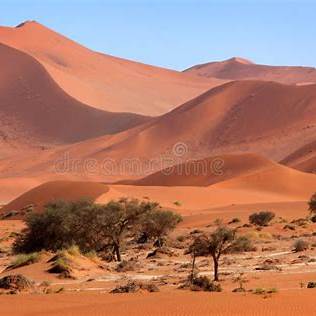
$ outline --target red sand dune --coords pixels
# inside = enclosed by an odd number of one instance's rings
[[[17,28],[5,27],[0,27],[0,42],[21,50],[31,55],[41,62],[59,85],[69,94],[82,102],[103,110],[118,112],[130,112],[148,115],[159,115],[196,96],[213,86],[220,84],[224,80],[203,78],[195,76],[189,76],[182,73],[126,60],[92,51],[76,43],[36,22],[32,21],[20,24]]]
[[[186,73],[195,74],[204,77],[212,77],[231,80],[257,80],[274,81],[287,84],[305,84],[316,83],[316,69],[311,67],[283,66],[272,66],[255,64],[247,60],[237,57],[218,62],[213,62],[197,65],[185,70]]]
[[[51,201],[58,200],[63,200],[70,201],[79,199],[83,198],[87,198],[95,200],[104,193],[108,191],[108,187],[101,183],[93,182],[71,181],[53,181],[51,182],[47,182],[38,186],[23,194],[13,201],[5,206],[1,209],[1,213],[3,213],[14,210],[19,211],[25,207],[31,205],[33,205],[35,209],[40,209],[46,204]]]
[[[142,199],[146,197],[152,200],[160,202],[163,206],[175,208],[174,201],[181,201],[180,209],[189,210],[199,210],[235,204],[247,204],[307,201],[316,188],[316,175],[301,172],[278,164],[257,156],[248,155],[232,155],[222,156],[225,165],[222,175],[207,177],[203,174],[183,177],[173,174],[161,177],[161,173],[155,174],[135,183],[136,185],[108,185],[90,182],[60,181],[51,182],[41,185],[23,194],[3,208],[4,212],[11,210],[19,210],[30,204],[35,204],[38,208],[53,199],[75,199],[85,196],[102,203],[125,196]],[[183,215],[191,215],[193,214],[184,212]]]
[[[107,112],[90,107],[81,103],[69,96],[57,85],[44,68],[33,58],[13,48],[0,44],[0,63],[1,67],[0,78],[0,97],[1,101],[0,114],[1,142],[5,147],[10,141],[19,143],[23,145],[27,143],[33,144],[60,144],[78,141],[102,135],[118,132],[144,122],[149,119],[147,117],[126,113],[115,113]]]
[[[117,159],[128,158],[154,158],[163,159],[163,154],[175,159],[173,150],[177,150],[177,144],[184,150],[180,158],[201,158],[217,154],[239,152],[253,152],[275,160],[281,160],[303,145],[314,140],[316,133],[316,86],[289,86],[271,82],[253,81],[236,81],[214,88],[168,113],[144,125],[109,138],[101,138],[67,148],[68,153],[75,152],[76,157],[87,156],[99,159],[109,157]]]
[[[215,155],[252,152],[276,161],[280,161],[301,147],[315,140],[316,130],[316,92],[315,85],[305,86],[289,86],[271,82],[255,81],[236,81],[214,88],[168,113],[129,130],[114,135],[96,138],[54,150],[39,158],[37,162],[25,156],[17,162],[15,171],[21,176],[27,177],[52,170],[52,162],[64,158],[65,154],[82,162],[91,159],[98,162],[100,167],[104,159],[114,160],[119,168],[123,159],[136,159],[137,165],[143,173],[136,175],[140,178],[174,164],[178,164],[189,158],[199,159]],[[100,172],[96,169],[93,175],[95,180],[109,181],[125,179],[133,175],[125,169],[123,173],[115,173]],[[2,162],[1,170],[6,177],[12,174]],[[153,163],[148,170],[143,170],[143,164],[149,159]],[[69,173],[73,173],[77,176],[84,176],[71,169]]]
[[[181,164],[159,171],[144,178],[138,180],[119,182],[128,184],[146,186],[207,186],[230,179],[253,173],[265,169],[271,168],[276,164],[255,154],[228,154],[224,155],[216,156],[198,160],[190,160]]]
[[[280,162],[284,164],[292,167],[299,170],[307,172],[316,173],[316,140],[303,146],[292,153],[287,157]]]

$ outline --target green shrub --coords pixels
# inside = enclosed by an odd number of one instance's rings
[[[307,250],[309,245],[306,241],[302,239],[299,239],[294,242],[293,247],[294,252],[299,252]]]
[[[80,251],[83,253],[93,250],[97,252],[112,252],[112,257],[116,256],[117,261],[121,261],[120,249],[122,241],[126,236],[128,232],[132,232],[141,219],[143,219],[145,214],[152,213],[151,219],[153,227],[157,229],[155,234],[165,234],[174,226],[174,219],[178,217],[171,212],[161,211],[157,203],[147,202],[142,202],[136,199],[127,199],[123,198],[116,201],[112,201],[103,205],[96,204],[88,200],[82,200],[70,202],[60,201],[52,202],[46,205],[43,213],[35,214],[29,214],[26,219],[26,229],[16,239],[14,245],[15,252],[20,253],[28,253],[45,249],[45,250],[56,251],[62,249],[68,249],[72,252],[77,253]],[[172,221],[170,224],[168,220]]]
[[[316,288],[316,282],[310,281],[309,283],[308,281],[307,288]]]
[[[8,269],[13,269],[24,266],[28,265],[33,264],[39,261],[40,257],[40,254],[37,252],[33,252],[35,253],[25,254],[20,254],[16,256],[9,266]]]
[[[310,212],[313,213],[315,213],[316,211],[316,192],[315,192],[310,199],[308,203]]]
[[[236,224],[241,222],[242,221],[238,218],[234,218],[227,224]]]
[[[244,252],[255,251],[256,249],[256,248],[253,244],[250,238],[246,236],[239,236],[232,244],[228,250],[229,253],[239,253]]]
[[[160,247],[163,245],[163,238],[171,231],[175,228],[178,223],[182,221],[182,217],[179,215],[170,211],[159,210],[157,209],[152,211],[145,214],[141,221],[141,232],[146,234],[149,239],[155,240],[157,246]]]
[[[258,213],[254,213],[249,216],[249,221],[252,225],[253,224],[260,226],[267,226],[270,221],[275,217],[275,213],[267,211],[262,211]]]
[[[211,281],[208,277],[204,276],[200,276],[198,277],[194,277],[192,280],[190,288],[193,291],[198,291],[217,292],[221,292],[222,290],[221,285],[218,283]]]

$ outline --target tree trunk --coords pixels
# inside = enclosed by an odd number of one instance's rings
[[[214,281],[219,281],[218,274],[218,259],[215,257],[213,257],[214,265]]]
[[[117,261],[121,262],[119,261],[121,261],[121,257],[119,244],[114,244],[114,252],[116,256]]]
[[[195,266],[195,262],[196,258],[195,251],[193,252],[192,267],[190,278],[190,283],[192,284],[194,276]]]

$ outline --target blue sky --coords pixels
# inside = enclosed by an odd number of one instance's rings
[[[93,49],[114,55],[147,63],[181,70],[195,64],[238,56],[246,58],[258,63],[277,65],[303,65],[316,66],[316,1],[260,0],[221,0],[215,1],[205,0],[93,0],[1,0],[0,9],[0,24],[13,26],[25,20],[33,19]]]

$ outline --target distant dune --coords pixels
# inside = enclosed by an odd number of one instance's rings
[[[142,177],[171,165],[180,163],[188,159],[198,159],[216,155],[238,153],[255,153],[276,161],[281,161],[301,147],[314,141],[316,133],[316,92],[315,85],[305,86],[290,86],[272,82],[256,81],[236,81],[214,88],[168,113],[136,127],[111,136],[104,136],[65,146],[47,153],[47,157],[42,155],[37,161],[23,157],[23,169],[17,164],[15,171],[25,177],[36,174],[44,173],[52,169],[52,161],[56,161],[67,155],[82,161],[93,159],[101,164],[104,159],[110,159],[115,162],[115,166],[120,168],[122,159],[136,159],[139,168],[144,162],[154,160],[157,164],[151,165],[149,169],[138,175]],[[95,170],[93,176],[95,180],[112,181],[131,177],[125,168],[118,173]],[[6,176],[11,176],[8,172],[4,166],[3,171]],[[178,147],[183,147],[183,152],[177,153]],[[86,176],[74,171],[75,176]]]
[[[112,113],[96,109],[81,103],[68,95],[54,82],[43,66],[30,56],[13,48],[0,44],[0,63],[1,67],[0,78],[0,141],[4,149],[10,146],[20,148],[29,143],[30,146],[60,144],[70,143],[103,135],[116,133],[146,121],[150,118],[134,114],[124,113]]]
[[[32,204],[39,211],[48,201],[59,199],[73,200],[82,197],[88,197],[99,203],[105,203],[112,199],[117,199],[121,197],[132,197],[142,199],[146,198],[155,201],[159,201],[164,207],[176,208],[174,201],[180,201],[179,212],[188,215],[187,210],[204,210],[214,207],[220,208],[229,205],[239,205],[267,203],[289,203],[306,201],[314,192],[316,185],[316,175],[301,172],[275,163],[255,155],[232,155],[222,156],[223,164],[222,174],[215,175],[209,173],[207,177],[201,170],[195,174],[186,176],[174,174],[165,175],[164,172],[159,172],[139,181],[127,181],[123,184],[105,184],[93,182],[71,181],[60,181],[48,182],[34,188],[18,197],[3,208],[0,212],[5,213],[13,210],[18,211],[17,217],[24,216],[23,208]]]
[[[25,207],[32,205],[34,209],[39,210],[46,204],[51,201],[62,200],[69,201],[81,199],[86,198],[94,200],[101,195],[105,193],[109,188],[105,185],[100,183],[76,181],[54,181],[50,182],[47,182],[38,186],[23,194],[4,207],[1,211],[3,213],[14,210],[19,211]]]
[[[214,88],[179,107],[171,112],[135,129],[114,135],[111,139],[101,138],[94,140],[89,140],[83,144],[67,147],[67,151],[75,152],[77,156],[85,155],[99,159],[106,157],[121,159],[125,157],[151,159],[168,155],[174,158],[173,151],[174,146],[180,143],[185,146],[185,151],[181,158],[201,158],[218,154],[240,152],[253,152],[274,160],[281,160],[305,144],[314,140],[316,133],[316,85],[298,87],[283,85],[278,83],[258,81],[236,81]]]
[[[33,21],[20,24],[17,28],[0,27],[0,146],[0,182],[9,189],[0,191],[0,201],[4,203],[40,183],[56,180],[69,180],[111,182],[123,181],[131,187],[131,192],[146,195],[139,187],[164,187],[163,192],[168,196],[167,187],[194,187],[201,194],[202,190],[212,186],[213,197],[220,202],[225,191],[237,190],[245,203],[254,203],[256,198],[263,202],[268,202],[271,195],[270,185],[255,182],[259,175],[271,170],[283,180],[287,191],[281,192],[282,183],[277,178],[273,202],[280,201],[280,196],[292,195],[301,200],[305,192],[310,193],[310,189],[296,187],[292,190],[288,183],[294,180],[303,187],[314,186],[314,179],[280,166],[278,162],[303,171],[315,172],[316,110],[316,84],[305,84],[316,81],[314,68],[294,67],[275,67],[258,65],[241,58],[234,58],[227,61],[195,66],[184,73],[146,65],[94,52]],[[224,174],[218,174],[208,170],[203,174],[192,175],[198,164],[212,164],[214,158],[224,162]],[[169,166],[181,166],[189,169],[189,175],[165,174]],[[55,169],[57,164],[64,163],[65,158],[77,164],[68,166],[61,172]],[[124,194],[112,186],[109,194],[101,193],[106,199],[113,194]],[[247,191],[258,192],[248,201]],[[187,194],[187,188],[181,188],[181,194]],[[187,161],[192,159],[199,160],[191,165]],[[156,115],[150,117],[130,112]],[[220,186],[227,182],[228,189]]]
[[[210,88],[225,81],[218,79],[211,79],[185,75],[183,73],[130,61],[99,53],[90,50],[34,21],[28,21],[15,28],[7,27],[0,27],[0,42],[21,50],[31,55],[41,62],[59,85],[69,94],[82,102],[103,110],[118,112],[130,112],[148,115],[160,115],[198,95]]]
[[[164,169],[139,180],[121,182],[128,184],[144,186],[207,186],[233,178],[253,173],[263,169],[271,168],[276,164],[255,154],[227,154],[196,160],[190,160],[179,165],[174,166],[168,169]]]
[[[315,140],[299,148],[284,159],[280,162],[282,163],[290,166],[297,169],[307,172],[316,173],[316,140]]]
[[[316,83],[316,68],[308,67],[286,66],[274,66],[254,64],[250,61],[241,58],[235,57],[224,61],[213,62],[197,65],[185,70],[186,73],[195,74],[204,77],[212,77],[229,80],[261,80],[278,82],[286,84],[297,84],[302,85],[307,84]]]

